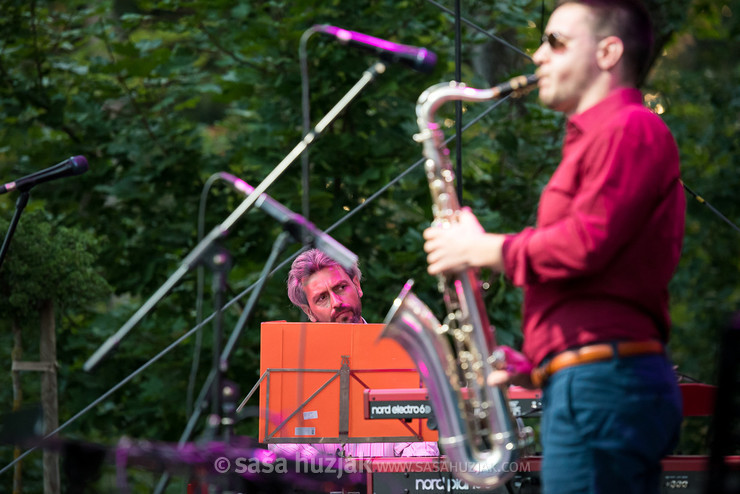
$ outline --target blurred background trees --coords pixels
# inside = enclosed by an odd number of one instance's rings
[[[365,318],[380,323],[407,277],[417,279],[416,293],[440,314],[444,311],[432,278],[426,275],[421,233],[432,217],[428,188],[420,166],[421,148],[410,138],[417,130],[413,106],[425,88],[454,78],[454,27],[453,2],[412,1],[334,2],[263,0],[164,0],[34,1],[0,0],[0,171],[6,182],[81,153],[91,164],[86,174],[35,187],[21,225],[40,213],[48,231],[70,227],[85,237],[95,273],[111,288],[109,294],[76,301],[57,313],[60,419],[63,423],[197,324],[198,276],[190,273],[91,374],[82,371],[82,363],[162,284],[197,243],[199,230],[208,232],[243,199],[220,180],[203,189],[212,174],[226,170],[256,186],[302,138],[300,36],[313,24],[330,24],[436,52],[440,60],[432,74],[422,74],[391,64],[310,149],[309,219],[359,255],[363,276]],[[647,103],[666,120],[680,145],[684,182],[736,224],[740,221],[738,154],[739,66],[727,58],[740,44],[740,1],[649,1],[655,15],[661,49],[644,89]],[[532,94],[524,99],[464,105],[463,124],[475,122],[463,135],[463,203],[472,206],[487,229],[511,232],[533,223],[538,195],[558,161],[563,117],[543,108]],[[718,334],[738,305],[738,232],[689,195],[684,256],[671,286],[674,327],[671,351],[680,371],[702,382],[714,382]],[[210,324],[116,392],[65,429],[63,435],[112,445],[122,436],[176,441],[184,427],[193,389],[199,389],[210,361]],[[534,53],[553,1],[512,0],[504,2],[470,1],[463,4],[462,15],[488,33],[463,25],[461,79],[472,87],[485,87],[535,69],[526,55]],[[375,60],[373,56],[315,33],[306,44],[311,120],[315,125]],[[235,261],[229,277],[229,296],[238,298],[227,310],[225,328],[230,332],[246,300],[242,293],[255,282],[281,226],[256,209],[244,216],[225,241]],[[259,321],[301,318],[285,296],[286,263],[271,278],[233,357],[230,375],[246,392],[258,379]],[[501,343],[519,345],[520,292],[502,278],[486,276],[488,309]],[[295,212],[302,211],[301,165],[297,161],[267,192]],[[0,372],[0,402],[10,404],[11,317],[0,321],[0,351],[8,372]],[[17,238],[0,273],[3,297],[14,295],[20,282],[9,279],[9,265],[22,248]],[[0,197],[0,213],[7,223],[14,212],[15,193]],[[33,454],[26,463],[27,489],[32,493],[39,474]],[[211,314],[210,274],[206,273],[202,314]],[[454,107],[439,110],[451,137],[454,133]],[[195,384],[189,384],[194,356],[201,355]],[[0,464],[10,463],[13,450],[0,446]],[[240,423],[240,434],[255,435],[253,422]],[[0,485],[10,485],[10,473],[3,473]],[[23,375],[31,388],[37,377]],[[201,218],[201,196],[208,198]],[[705,425],[693,434],[700,441]],[[283,260],[300,247],[294,244]]]

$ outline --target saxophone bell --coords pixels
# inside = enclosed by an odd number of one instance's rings
[[[496,488],[514,475],[511,465],[519,460],[525,448],[533,442],[532,428],[522,427],[513,419],[504,391],[500,387],[487,385],[495,360],[489,356],[496,348],[495,336],[483,304],[476,271],[469,269],[462,272],[437,277],[448,314],[441,324],[425,304],[412,293],[413,279],[407,282],[386,317],[381,338],[391,338],[398,342],[416,363],[421,377],[426,386],[438,425],[440,444],[458,478],[475,487]],[[524,93],[535,86],[538,77],[532,75],[517,77],[495,87],[483,90],[471,88],[456,82],[438,84],[427,89],[420,95],[416,106],[418,133],[414,140],[423,144],[426,174],[432,196],[434,224],[456,223],[460,207],[454,184],[454,173],[450,163],[441,128],[433,119],[435,111],[445,102],[454,100],[481,101]]]
[[[437,423],[440,445],[455,476],[470,485],[493,490],[511,478],[517,469],[511,466],[519,460],[522,450],[533,442],[533,431],[513,419],[503,389],[486,385],[487,376],[493,369],[486,361],[478,362],[477,371],[470,368],[474,362],[456,359],[447,325],[442,325],[425,303],[412,292],[414,280],[408,280],[396,299],[384,322],[385,326],[379,337],[393,339],[405,349],[416,363],[421,377],[426,386]],[[465,380],[464,373],[475,372],[475,378]]]

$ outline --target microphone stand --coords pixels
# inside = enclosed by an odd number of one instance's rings
[[[20,194],[16,202],[16,208],[1,248],[0,249],[0,266],[2,266],[9,247],[10,242],[13,236],[20,219],[20,217],[28,202],[30,195],[29,191],[22,191]]]
[[[251,208],[258,199],[291,164],[298,156],[314,142],[361,91],[375,79],[377,75],[382,74],[387,66],[381,62],[377,62],[364,71],[362,77],[295,147],[286,156],[236,209],[219,225],[214,228],[183,260],[178,268],[168,279],[137,311],[117,332],[106,340],[83,365],[84,371],[90,371],[111,351],[120,344],[122,340],[169,291],[179,282],[181,278],[195,266],[214,241],[223,236],[233,227],[237,220]]]
[[[213,272],[213,283],[212,287],[214,302],[214,311],[215,315],[214,320],[213,343],[213,368],[218,369],[219,360],[218,356],[221,349],[223,330],[223,301],[227,286],[227,276],[232,264],[231,256],[228,250],[219,246],[214,246],[211,256],[206,259],[206,263]],[[214,383],[212,387],[211,404],[212,405],[211,412],[213,417],[217,417],[220,412],[221,398],[221,384],[223,377],[221,372],[216,372]]]
[[[216,239],[225,234],[241,215],[247,212],[256,201],[302,152],[310,146],[342,112],[356,96],[380,74],[384,73],[386,66],[381,62],[377,62],[364,71],[360,79],[300,142],[252,192],[222,224],[214,228],[193,250],[183,261],[180,266],[160,288],[129,320],[123,327],[103,344],[83,366],[84,370],[91,370],[109,352],[119,344],[121,340],[178,281],[188,271],[192,268],[196,261]],[[218,365],[214,365],[199,394],[194,409],[178,444],[180,448],[187,443],[203,410],[205,401],[209,391],[220,401],[221,390],[214,384],[227,369],[230,355],[262,291],[267,278],[279,255],[285,248],[289,236],[288,232],[283,232],[274,243],[270,257],[264,267],[259,281],[252,293],[245,309],[220,357]],[[316,238],[310,231],[310,224],[304,221],[301,226],[289,221],[286,226],[293,236],[302,235],[298,241],[302,241],[304,234],[311,238]],[[154,492],[162,493],[169,481],[169,474],[163,474]],[[207,425],[212,431],[223,421],[213,414]],[[226,420],[227,434],[231,432],[230,428],[233,424],[233,417]]]
[[[284,231],[276,239],[269,257],[264,266],[260,276],[232,333],[227,344],[219,356],[218,350],[214,349],[214,366],[206,379],[196,400],[193,411],[183,432],[178,442],[178,448],[183,447],[190,438],[202,412],[206,407],[208,393],[211,392],[214,397],[218,394],[221,400],[220,393],[225,392],[226,388],[220,389],[219,382],[228,368],[228,362],[236,341],[241,334],[254,309],[268,278],[278,259],[287,246],[291,236],[300,243],[300,238],[296,238],[295,232]],[[205,436],[215,436],[216,430],[222,424],[226,438],[231,436],[234,423],[233,410],[224,410],[224,416],[220,417],[212,413],[208,421],[208,431]],[[161,478],[154,492],[156,494],[161,494],[169,482],[169,474],[165,473]],[[286,225],[286,230],[290,230],[290,225]]]

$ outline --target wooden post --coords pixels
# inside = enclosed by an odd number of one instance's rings
[[[56,342],[55,328],[54,305],[52,300],[46,300],[41,303],[40,314],[40,362],[26,362],[19,360],[22,356],[21,333],[20,327],[14,322],[13,326],[14,336],[14,345],[12,363],[12,368],[14,399],[14,410],[19,409],[21,400],[20,372],[27,371],[37,371],[42,373],[41,382],[41,400],[43,412],[44,430],[45,436],[58,428],[58,402],[57,379]],[[55,451],[43,450],[43,486],[44,494],[60,494],[60,479],[59,456]],[[17,463],[14,475],[14,494],[20,494],[21,490],[20,463]],[[16,456],[21,453],[17,451]]]
[[[44,434],[48,434],[58,427],[58,411],[56,343],[54,309],[53,300],[47,300],[42,303],[40,316],[40,362],[48,365],[46,371],[42,373],[41,386],[41,397],[44,419]],[[44,494],[60,494],[60,479],[59,456],[56,452],[45,450],[43,454],[43,476]]]

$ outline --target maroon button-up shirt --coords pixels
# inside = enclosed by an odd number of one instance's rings
[[[644,107],[639,89],[616,89],[597,105],[568,119],[562,160],[541,195],[536,226],[506,238],[503,248],[505,271],[515,284],[524,288],[523,327],[524,353],[537,365],[547,356],[570,348],[602,341],[660,339],[667,342],[670,324],[667,286],[679,260],[684,229],[685,199],[680,181],[678,150],[670,131],[659,117]]]

